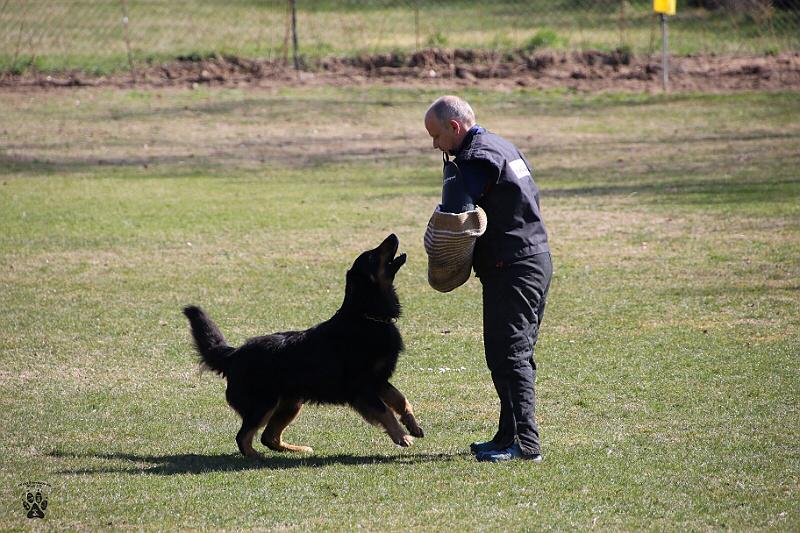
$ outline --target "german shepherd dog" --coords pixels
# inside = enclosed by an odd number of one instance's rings
[[[411,445],[414,437],[424,437],[423,431],[416,422],[412,407],[401,392],[390,383],[403,342],[395,321],[400,315],[401,307],[393,285],[395,275],[406,261],[406,253],[396,257],[399,239],[392,233],[376,248],[362,253],[347,272],[344,300],[340,308],[330,319],[304,331],[289,331],[251,338],[238,348],[230,347],[216,325],[200,307],[188,306],[183,310],[189,321],[201,364],[227,378],[226,400],[243,420],[236,438],[238,449],[247,457],[262,457],[252,446],[253,436],[265,425],[260,441],[273,451],[313,452],[310,447],[288,444],[282,440],[283,431],[296,418],[305,402],[350,405],[369,423],[382,426],[395,444],[405,447]],[[411,435],[406,434],[394,414],[398,415]]]

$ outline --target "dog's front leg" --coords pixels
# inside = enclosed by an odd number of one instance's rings
[[[393,410],[400,416],[400,420],[414,437],[424,437],[424,432],[415,419],[412,406],[401,392],[390,383],[387,382],[380,392],[381,399]]]
[[[412,445],[413,441],[413,437],[407,434],[394,415],[391,409],[377,396],[361,397],[351,404],[362,416],[369,423],[382,426],[395,444],[404,447]]]

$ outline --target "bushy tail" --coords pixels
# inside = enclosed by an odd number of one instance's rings
[[[216,325],[201,308],[194,306],[186,306],[183,311],[184,315],[189,319],[195,344],[201,360],[201,364],[221,375],[226,376],[228,367],[230,361],[229,356],[235,349],[227,345],[225,338]]]

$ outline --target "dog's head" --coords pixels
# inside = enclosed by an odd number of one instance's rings
[[[400,314],[400,304],[393,285],[394,278],[399,269],[405,264],[407,257],[405,253],[396,256],[399,245],[399,240],[396,235],[390,234],[377,248],[363,252],[356,260],[347,274],[347,281],[344,305],[360,313],[379,319],[386,319],[397,318]]]

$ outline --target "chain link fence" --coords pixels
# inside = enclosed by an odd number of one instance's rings
[[[200,0],[181,2],[166,0],[0,0],[0,72],[17,73],[32,69],[42,72],[77,69],[90,73],[106,73],[178,58],[204,58],[218,54],[292,63],[296,38],[298,61],[309,67],[322,57],[412,51],[430,47],[502,50],[524,49],[589,50],[624,50],[637,54],[652,54],[660,49],[660,31],[650,0],[497,0],[493,1],[435,0]],[[800,50],[800,0],[695,0],[678,2],[678,14],[669,20],[671,54],[701,53],[742,54]]]

